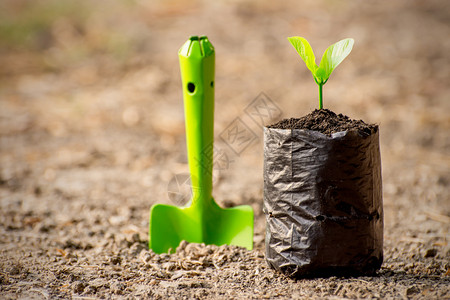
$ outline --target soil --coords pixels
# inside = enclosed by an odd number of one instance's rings
[[[439,0],[421,1],[304,1],[300,8],[297,1],[89,1],[67,0],[62,6],[59,0],[37,1],[1,0],[0,8],[0,299],[94,299],[98,298],[243,299],[262,298],[303,299],[444,299],[450,296],[449,230],[450,226],[450,136],[449,43],[442,43],[442,37],[450,35],[448,2]],[[319,58],[328,45],[345,37],[354,37],[355,45],[351,54],[334,72],[324,88],[325,107],[380,125],[380,146],[383,165],[384,235],[384,263],[376,276],[347,278],[339,277],[291,280],[270,269],[264,259],[265,218],[262,212],[263,168],[263,126],[294,114],[303,115],[313,110],[317,102],[317,87],[309,72],[285,37],[294,35],[307,36]],[[250,251],[232,246],[183,245],[176,254],[156,255],[147,249],[149,209],[155,203],[181,205],[170,197],[169,184],[176,175],[188,173],[181,83],[177,51],[190,35],[208,35],[216,50],[215,152],[213,197],[223,208],[248,203],[255,211],[254,249]]]
[[[296,118],[284,119],[272,125],[266,126],[270,128],[285,129],[306,129],[320,132],[329,136],[333,133],[351,130],[357,130],[362,135],[369,135],[376,132],[378,130],[378,126],[374,124],[367,124],[361,120],[354,120],[343,114],[337,114],[328,109],[317,109],[306,115],[300,118]]]

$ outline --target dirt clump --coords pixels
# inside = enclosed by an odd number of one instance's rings
[[[328,109],[317,109],[300,118],[294,118],[284,119],[274,124],[268,126],[269,128],[284,129],[306,129],[320,132],[329,136],[333,133],[342,132],[340,131],[357,130],[362,135],[370,135],[378,130],[378,126],[374,124],[367,124],[361,120],[354,120],[343,114],[337,114]]]

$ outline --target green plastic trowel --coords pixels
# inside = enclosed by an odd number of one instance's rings
[[[176,249],[182,240],[190,242],[220,245],[227,244],[245,247],[250,250],[253,248],[253,209],[247,205],[224,209],[217,205],[212,196],[213,149],[214,91],[215,57],[214,48],[206,36],[193,36],[179,49],[179,54],[184,100],[188,158],[192,189],[192,198],[186,207],[179,207],[162,204],[153,205],[150,212],[149,233],[149,248],[156,253],[163,253]]]

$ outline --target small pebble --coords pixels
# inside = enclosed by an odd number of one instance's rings
[[[141,241],[140,238],[139,234],[138,233],[134,233],[131,238],[131,242],[135,243],[139,243]]]
[[[131,255],[136,256],[141,253],[142,250],[146,249],[146,246],[140,243],[141,242],[136,242],[132,245],[131,246],[129,252]]]
[[[143,262],[147,264],[151,259],[152,257],[149,251],[142,250],[139,255],[139,259]]]
[[[429,250],[428,248],[424,256],[426,258],[435,257],[437,254],[437,249],[433,248],[430,248]]]
[[[72,284],[72,288],[73,292],[78,293],[82,293],[85,287],[85,284],[84,283],[80,281],[77,281]]]
[[[116,281],[110,285],[110,291],[116,294],[122,294],[122,292],[125,288],[126,286],[122,282]]]
[[[114,265],[116,265],[120,264],[122,260],[120,256],[114,256],[110,258],[110,262]]]
[[[420,292],[420,289],[419,288],[415,286],[412,286],[406,289],[406,295],[409,296],[416,294]]]

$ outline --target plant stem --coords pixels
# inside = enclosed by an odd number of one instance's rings
[[[319,109],[323,109],[323,84],[319,84]]]

